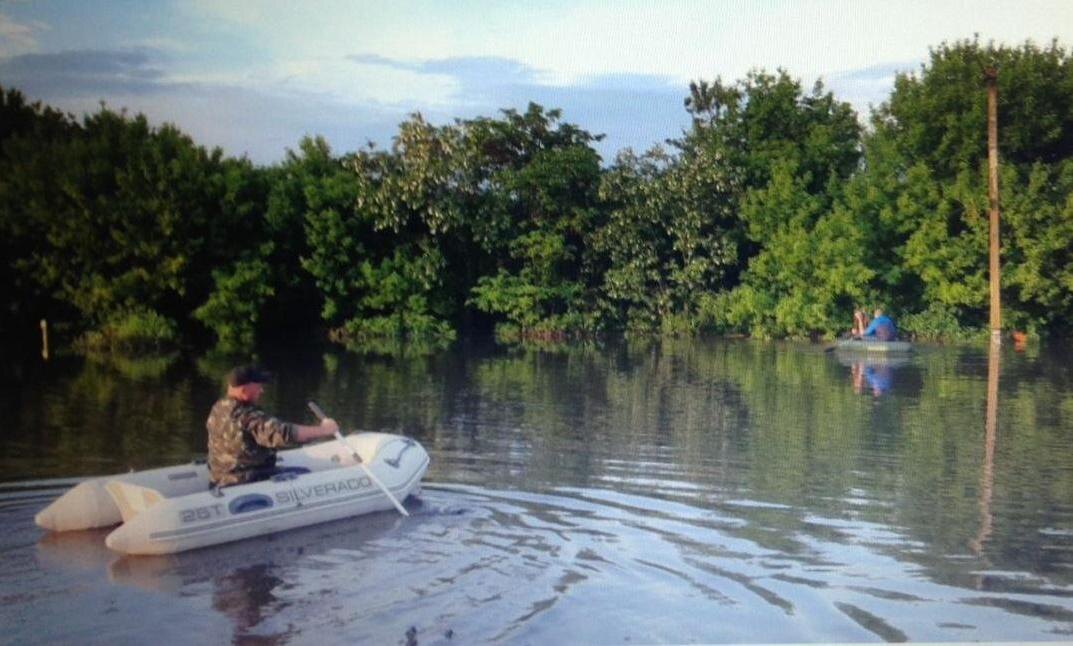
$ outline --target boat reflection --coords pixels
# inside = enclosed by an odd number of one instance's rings
[[[838,353],[838,359],[841,364],[850,367],[851,382],[854,392],[858,394],[870,394],[874,399],[889,394],[894,387],[896,370],[910,364],[911,358],[904,356],[866,355],[858,353]]]
[[[108,582],[181,597],[199,597],[209,593],[211,607],[231,623],[232,639],[235,643],[282,643],[294,638],[294,625],[279,625],[275,618],[290,601],[285,597],[313,593],[304,587],[314,582],[308,575],[309,561],[321,559],[340,550],[360,553],[370,541],[377,541],[396,530],[400,523],[398,513],[372,513],[357,519],[352,518],[172,555],[148,556],[125,556],[109,550],[103,541],[112,528],[70,532],[46,532],[37,540],[35,557],[40,570],[69,576],[73,573],[103,578]],[[420,518],[421,503],[410,503]]]
[[[106,528],[64,532],[45,532],[37,542],[36,559],[39,568],[44,571],[58,570],[63,571],[92,571],[103,567],[116,558],[116,554],[107,548],[104,541],[106,536],[113,528]]]
[[[232,544],[229,549],[217,554],[172,555],[158,556],[117,556],[107,566],[110,581],[149,590],[165,592],[182,596],[199,596],[207,582],[211,587],[211,607],[231,622],[233,643],[257,642],[269,644],[282,643],[292,636],[290,627],[273,626],[269,620],[276,614],[275,610],[282,602],[276,592],[286,588],[282,567],[286,567],[287,559],[281,558],[282,566],[275,563],[281,555],[273,550],[264,551]]]
[[[235,627],[235,638],[249,637],[255,628],[268,616],[272,614],[271,608],[280,602],[273,593],[284,581],[274,574],[272,565],[267,562],[255,565],[239,568],[213,580],[212,604],[215,609],[233,620]],[[281,642],[285,635],[270,635],[269,642],[275,642],[277,637]],[[265,635],[257,635],[263,639]]]

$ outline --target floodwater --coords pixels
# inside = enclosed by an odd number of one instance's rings
[[[824,346],[733,341],[679,341],[605,348],[507,351],[468,344],[433,357],[373,358],[330,351],[298,351],[263,357],[281,375],[267,393],[266,408],[298,421],[312,421],[304,403],[313,398],[346,427],[403,433],[424,444],[432,460],[420,498],[406,501],[411,517],[384,512],[166,557],[122,557],[103,546],[106,530],[51,535],[33,526],[32,515],[79,478],[183,462],[204,454],[204,420],[228,364],[217,358],[169,358],[107,365],[76,359],[14,363],[3,372],[0,504],[0,643],[70,643],[475,644],[616,644],[705,642],[1058,641],[1073,639],[1073,358],[1065,347],[1001,349],[921,347],[912,356],[874,359],[825,351]]]

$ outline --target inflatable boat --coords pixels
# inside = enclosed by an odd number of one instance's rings
[[[104,539],[110,549],[127,554],[163,554],[177,552],[393,508],[393,503],[369,476],[370,472],[399,501],[417,492],[430,460],[424,448],[412,439],[384,433],[355,433],[344,437],[347,447],[335,440],[277,453],[277,465],[283,472],[269,480],[221,488],[210,488],[208,467],[202,462],[92,479],[78,484],[36,515],[35,523],[51,531],[80,530],[121,524]],[[359,464],[352,453],[356,452],[364,464]]]
[[[855,352],[880,353],[906,353],[911,352],[913,348],[911,343],[907,341],[884,341],[860,339],[841,339],[836,342],[836,349],[840,351]]]

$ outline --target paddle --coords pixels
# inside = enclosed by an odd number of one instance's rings
[[[370,479],[388,498],[399,512],[404,516],[410,516],[406,510],[396,498],[376,476],[372,472],[364,462],[358,453],[348,444],[340,432],[336,430],[335,435],[336,439],[341,443],[349,450],[356,461],[362,468]],[[310,409],[319,420],[324,420],[327,416],[313,400],[306,403]]]

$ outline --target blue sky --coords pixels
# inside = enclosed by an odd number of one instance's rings
[[[639,151],[678,135],[689,122],[682,103],[693,79],[735,81],[752,69],[785,69],[809,88],[817,78],[864,114],[888,96],[895,72],[918,69],[933,45],[979,35],[981,40],[1017,45],[1027,40],[1073,46],[1073,1],[967,2],[870,1],[574,2],[397,2],[246,0],[126,1],[0,0],[0,84],[76,114],[96,110],[101,103],[146,114],[154,123],[173,122],[199,142],[263,163],[276,162],[306,134],[323,134],[337,153],[355,150],[369,141],[388,146],[399,122],[415,111],[435,123],[496,113],[503,108],[524,109],[529,101],[563,109],[564,119],[605,137],[598,147],[607,162],[625,146]]]

